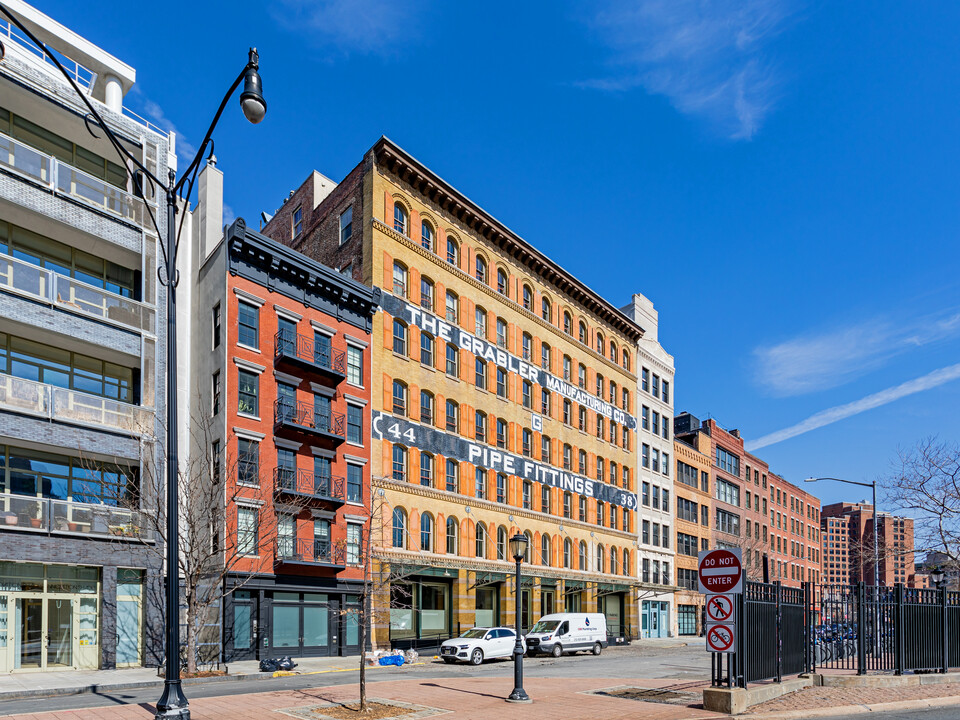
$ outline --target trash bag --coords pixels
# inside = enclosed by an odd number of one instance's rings
[[[259,668],[260,672],[275,672],[280,669],[279,662],[275,659],[264,659],[260,661]]]
[[[412,649],[408,649],[404,654],[404,659],[406,663],[411,664],[417,662],[419,658],[417,651]]]
[[[392,665],[397,666],[402,666],[404,663],[404,658],[402,654],[398,655],[390,655],[382,657],[378,660],[379,665],[384,666]]]
[[[280,670],[289,671],[293,670],[297,665],[290,656],[285,656],[280,658],[278,664]]]

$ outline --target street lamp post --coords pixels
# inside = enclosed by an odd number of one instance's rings
[[[873,585],[879,588],[879,569],[878,540],[877,513],[876,490],[876,480],[869,483],[862,482],[830,477],[819,477],[817,478],[807,478],[804,482],[815,482],[823,480],[827,480],[865,487],[870,487],[872,490],[872,499],[873,549],[874,561],[873,566]]]
[[[521,581],[521,563],[526,554],[528,539],[525,534],[518,532],[509,539],[510,551],[516,563],[516,641],[514,649],[514,689],[505,701],[515,703],[531,703],[532,701],[523,688],[523,676],[522,661],[524,653],[521,622],[522,612],[522,597],[520,585]]]
[[[942,586],[943,580],[944,582],[945,573],[941,566],[938,566],[931,570],[930,575],[931,579],[934,584],[935,588],[939,590]]]
[[[165,672],[164,690],[156,705],[156,717],[190,720],[189,704],[183,692],[180,676],[179,635],[179,544],[177,358],[176,289],[178,282],[176,263],[179,236],[176,219],[178,207],[181,203],[186,207],[204,154],[227,103],[242,81],[245,85],[240,97],[241,108],[247,120],[254,124],[261,122],[266,114],[266,103],[263,97],[258,54],[254,47],[249,50],[248,62],[225,94],[197,152],[178,182],[175,170],[170,170],[165,180],[157,177],[124,147],[90,100],[82,91],[54,54],[6,7],[0,3],[0,11],[46,54],[72,87],[89,112],[86,118],[88,131],[96,137],[92,125],[103,132],[122,160],[130,177],[134,195],[144,201],[145,184],[149,184],[155,189],[163,188],[166,204],[166,244],[161,243],[165,264],[165,277],[159,280],[167,289],[167,347],[166,432],[167,449],[166,468],[166,559],[167,581],[166,585]],[[162,237],[157,221],[147,202],[143,203],[158,236]]]

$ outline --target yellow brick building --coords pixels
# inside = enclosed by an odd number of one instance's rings
[[[372,531],[375,555],[388,566],[392,582],[375,635],[378,645],[425,645],[475,625],[513,624],[515,618],[513,566],[506,540],[519,530],[531,539],[521,587],[524,600],[523,626],[528,627],[542,614],[562,610],[606,613],[611,637],[634,635],[637,629],[636,360],[633,350],[643,331],[638,325],[384,137],[339,185],[316,173],[288,199],[264,232],[383,291],[372,339],[373,384],[372,471],[375,499],[383,521]]]

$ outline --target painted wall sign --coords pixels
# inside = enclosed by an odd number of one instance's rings
[[[372,434],[375,439],[383,439],[460,461],[468,462],[480,467],[534,481],[617,506],[633,510],[637,509],[637,498],[636,494],[608,485],[479,443],[401,418],[396,417],[374,410],[372,414]]]
[[[509,353],[493,344],[453,325],[426,311],[422,307],[411,304],[382,289],[381,306],[385,312],[425,331],[446,342],[454,342],[460,347],[492,363],[588,408],[621,425],[632,430],[637,428],[637,418],[575,385],[565,381],[518,357]]]

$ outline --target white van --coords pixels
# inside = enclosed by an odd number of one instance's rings
[[[605,615],[599,614],[571,613],[558,613],[542,616],[525,636],[528,653],[534,655],[541,653],[548,654],[558,657],[567,652],[590,651],[595,655],[600,655],[603,648],[607,647],[607,632]]]

